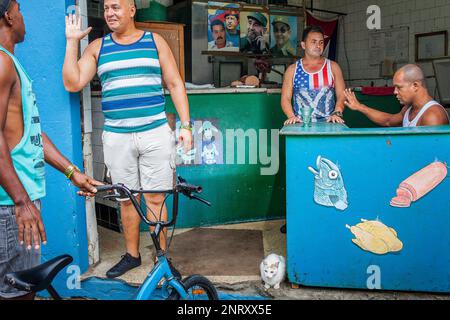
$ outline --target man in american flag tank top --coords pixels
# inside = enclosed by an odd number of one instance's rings
[[[300,108],[307,106],[314,108],[313,109],[311,122],[324,121],[335,123],[344,123],[343,116],[345,97],[344,93],[345,87],[345,83],[341,69],[337,63],[323,57],[325,36],[323,31],[320,27],[314,26],[310,26],[305,29],[303,33],[301,45],[305,52],[305,56],[287,69],[284,76],[281,98],[281,103],[282,109],[288,119],[283,124],[288,125],[302,122],[300,114]],[[286,233],[286,224],[280,228],[282,233]]]
[[[304,58],[299,60],[288,68],[285,74],[282,91],[281,106],[288,119],[286,120],[285,124],[294,124],[302,121],[300,114],[300,108],[308,106],[313,108],[312,118],[312,122],[325,121],[336,123],[344,123],[343,116],[345,96],[344,95],[345,83],[341,69],[337,63],[323,57],[325,35],[320,27],[312,26],[305,29],[303,35],[301,44],[305,52]]]

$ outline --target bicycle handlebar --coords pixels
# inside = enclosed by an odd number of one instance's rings
[[[189,184],[185,182],[178,183],[176,187],[181,188],[179,189],[185,190],[189,192],[201,193],[203,191],[202,187]]]
[[[170,193],[174,194],[177,193],[181,193],[190,199],[193,199],[201,202],[211,207],[211,203],[204,199],[194,194],[195,193],[202,193],[202,187],[190,184],[185,181],[182,177],[178,177],[179,183],[171,190],[153,190],[149,191],[145,190],[131,190],[121,183],[117,184],[96,186],[97,192],[103,192],[110,191],[114,190],[119,192],[119,195],[111,195],[103,197],[105,198],[126,198],[130,200],[134,206],[141,218],[147,225],[151,226],[155,226],[159,224],[162,227],[167,227],[173,225],[176,218],[177,212],[175,212],[174,216],[170,222],[166,223],[154,222],[150,221],[142,211],[138,202],[134,194],[139,193]]]

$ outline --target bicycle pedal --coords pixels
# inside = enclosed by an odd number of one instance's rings
[[[162,279],[158,282],[157,288],[159,289],[163,288],[166,283],[168,283],[168,280],[164,278]]]

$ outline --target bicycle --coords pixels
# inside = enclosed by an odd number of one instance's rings
[[[161,249],[159,237],[164,228],[173,227],[172,238],[178,214],[178,202],[180,193],[189,198],[197,200],[209,206],[211,203],[193,193],[202,193],[202,188],[188,183],[182,178],[178,176],[178,182],[172,190],[131,190],[122,184],[105,185],[97,187],[98,193],[115,191],[115,193],[103,197],[114,200],[123,199],[129,199],[144,222],[153,229],[150,233],[156,252],[156,263],[145,280],[136,293],[134,300],[148,300],[161,283],[161,295],[168,300],[193,300],[197,298],[211,300],[218,300],[218,294],[213,284],[206,278],[200,275],[192,275],[181,280],[174,276],[165,251]],[[71,263],[74,259],[69,255],[62,255],[46,262],[34,268],[13,273],[7,274],[5,280],[9,285],[28,292],[36,292],[47,290],[53,299],[60,300],[61,298],[51,283],[55,277],[63,268]],[[172,219],[168,222],[158,220],[154,222],[150,221],[144,213],[136,197],[137,194],[145,194],[148,193],[167,193],[163,205],[169,196],[173,195]]]

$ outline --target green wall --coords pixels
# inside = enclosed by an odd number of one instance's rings
[[[284,137],[279,137],[279,168],[277,174],[269,176],[261,175],[260,168],[267,167],[260,164],[249,164],[247,153],[246,158],[246,164],[225,164],[226,152],[224,148],[224,164],[208,165],[178,166],[177,173],[191,183],[202,186],[204,191],[201,196],[213,203],[211,208],[196,201],[180,197],[180,208],[177,227],[192,227],[217,225],[284,218],[286,213],[286,187],[285,146]],[[267,138],[270,151],[270,129],[281,129],[285,118],[280,106],[280,94],[254,93],[227,93],[212,94],[189,94],[190,115],[193,120],[206,120],[217,119],[219,128],[224,137],[224,147],[226,143],[226,129],[241,129],[245,131],[249,129],[268,129]],[[381,110],[393,113],[398,111],[400,107],[395,97],[380,97],[363,95],[357,92],[358,99],[363,103]],[[345,119],[349,127],[371,127],[376,126],[363,115],[349,110],[345,110]],[[167,95],[167,113],[176,113],[172,100]],[[248,153],[248,139],[246,139],[246,148]],[[168,204],[171,213],[171,200]],[[235,155],[237,154],[235,145]]]
[[[361,103],[366,105],[372,108],[385,112],[394,114],[399,112],[401,110],[401,106],[395,96],[371,96],[363,94],[360,92],[355,92],[357,98]],[[351,110],[346,108],[344,112],[344,118],[348,127],[353,128],[367,128],[378,127],[378,126],[361,113],[356,111]]]
[[[180,214],[177,225],[184,227],[224,224],[238,222],[275,219],[285,217],[286,206],[285,195],[285,155],[284,140],[280,137],[279,158],[279,170],[276,175],[268,176],[261,175],[260,170],[263,166],[259,164],[229,164],[203,165],[177,168],[177,173],[192,183],[200,185],[204,188],[202,196],[213,203],[211,208],[196,201],[192,201],[185,198],[181,200]],[[195,120],[208,119],[218,119],[219,129],[225,137],[225,129],[268,129],[267,139],[270,143],[270,129],[281,129],[284,119],[280,106],[280,94],[252,93],[243,94],[214,94],[188,95],[189,99],[191,118]],[[169,96],[166,110],[174,114],[175,110]],[[226,158],[226,154],[224,150],[224,163]]]
[[[136,21],[140,22],[155,21],[167,21],[167,8],[161,4],[157,2],[153,1],[151,1],[150,6],[149,8],[142,9],[138,9],[136,15]]]

